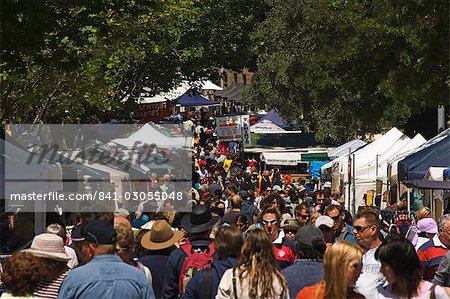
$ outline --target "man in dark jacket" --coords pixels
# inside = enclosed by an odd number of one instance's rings
[[[326,247],[321,231],[315,227],[307,225],[300,228],[295,236],[296,242],[297,258],[294,263],[294,264],[286,268],[281,271],[282,275],[286,278],[286,283],[289,290],[290,298],[295,298],[301,289],[307,286],[314,285],[322,279],[324,274],[323,265],[323,257]]]
[[[225,271],[236,266],[238,261],[237,259],[240,253],[240,250],[243,244],[243,238],[240,230],[236,227],[222,227],[217,234],[215,238],[215,246],[218,260],[213,261],[211,268],[198,271],[187,285],[186,289],[181,298],[186,299],[209,298],[214,299],[217,293],[220,281]]]
[[[190,214],[185,216],[181,221],[181,225],[187,232],[191,234],[190,243],[194,251],[199,252],[203,252],[208,249],[212,241],[209,237],[212,227],[218,222],[219,218],[213,218],[209,209],[206,205],[196,205]],[[167,262],[162,292],[162,298],[177,298],[180,296],[179,289],[179,281],[183,265],[187,257],[186,253],[184,252],[182,248],[178,248],[171,253]]]

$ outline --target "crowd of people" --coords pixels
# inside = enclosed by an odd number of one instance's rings
[[[258,162],[242,153],[236,144],[216,143],[207,133],[211,129],[199,124],[195,127],[196,137],[193,159],[193,187],[188,212],[142,212],[138,220],[133,212],[120,208],[113,213],[99,212],[85,212],[77,214],[77,223],[69,235],[61,224],[51,224],[44,233],[35,236],[30,248],[15,253],[4,263],[1,278],[5,298],[35,297],[44,298],[274,298],[450,298],[450,214],[443,215],[436,223],[426,206],[415,213],[415,225],[411,224],[406,233],[396,217],[405,207],[404,196],[384,211],[372,206],[360,207],[355,216],[346,210],[339,194],[331,192],[331,183],[321,185],[301,180],[296,181],[276,169],[259,171]],[[388,232],[383,231],[386,219],[390,219]]]

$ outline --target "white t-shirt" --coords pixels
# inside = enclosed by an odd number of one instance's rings
[[[66,246],[64,246],[64,249],[66,253],[70,258],[70,259],[67,264],[67,266],[71,269],[73,269],[79,264],[75,250],[73,248]]]
[[[357,292],[363,295],[367,298],[371,298],[370,294],[371,294],[379,287],[383,287],[386,283],[386,279],[380,270],[381,266],[381,263],[375,259],[375,253],[377,247],[367,251],[362,257],[362,265],[363,263],[362,271],[355,285]]]

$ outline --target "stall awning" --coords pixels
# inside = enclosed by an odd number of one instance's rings
[[[228,100],[233,100],[237,102],[241,102],[242,100],[242,96],[243,90],[248,86],[244,84],[242,84],[233,83],[224,89],[215,93],[216,96],[221,96],[219,97],[230,99]]]
[[[450,181],[438,181],[418,180],[414,180],[410,181],[403,181],[404,184],[409,187],[414,187],[419,189],[423,189],[444,190],[450,190]]]
[[[329,159],[327,152],[315,152],[311,153],[302,153],[301,156],[301,160],[304,161],[328,161]],[[323,164],[325,164],[324,162]]]
[[[175,100],[178,104],[185,107],[206,106],[215,106],[220,105],[220,102],[210,100],[195,92],[191,90],[189,90]]]

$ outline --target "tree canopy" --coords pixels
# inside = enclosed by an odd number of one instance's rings
[[[215,74],[220,66],[233,67],[256,63],[248,36],[255,28],[262,4],[258,1],[230,0],[169,0],[141,1],[108,0],[92,1],[4,0],[1,9],[1,37],[2,57],[0,77],[1,81],[1,105],[0,116],[2,123],[13,122],[96,122],[104,115],[117,115],[127,110],[136,109],[132,100],[137,98],[143,87],[148,87],[155,93],[171,88],[182,80],[195,80]],[[125,105],[122,101],[127,98],[131,99]]]
[[[316,131],[316,137],[322,140],[344,141],[369,133],[374,133],[391,126],[401,126],[415,113],[419,113],[426,108],[448,103],[448,19],[448,2],[443,0],[431,1],[365,1],[343,0],[332,1],[318,0],[272,0],[267,19],[260,25],[254,36],[254,41],[258,46],[258,73],[248,98],[255,107],[276,106],[283,115],[290,119],[295,119],[301,116],[310,129]]]

